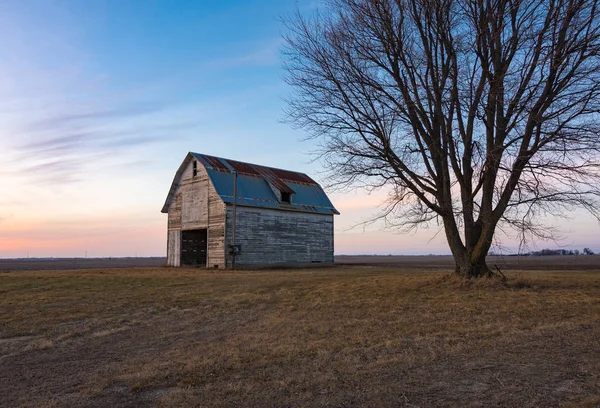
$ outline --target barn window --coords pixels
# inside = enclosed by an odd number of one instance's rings
[[[193,161],[193,177],[196,177],[197,175],[197,162],[195,161]]]
[[[287,203],[291,203],[291,194],[288,192],[283,192],[282,190],[281,195],[281,202]]]

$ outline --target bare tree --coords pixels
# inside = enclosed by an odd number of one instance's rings
[[[388,187],[393,193],[385,215],[397,225],[410,228],[438,220],[443,226],[459,275],[471,278],[492,275],[485,260],[497,230],[509,227],[517,230],[523,239],[534,236],[548,238],[553,231],[538,222],[543,214],[562,214],[580,205],[599,217],[600,188],[600,32],[597,0],[331,0],[324,9],[306,18],[298,14],[286,23],[289,30],[283,55],[287,82],[292,85],[288,113],[291,121],[321,141],[321,154],[334,182],[344,186]]]

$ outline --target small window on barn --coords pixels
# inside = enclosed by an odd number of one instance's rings
[[[282,190],[281,195],[281,202],[284,203],[291,203],[291,194],[288,192],[283,192]]]
[[[193,161],[193,177],[196,177],[197,175],[197,162],[195,161]]]

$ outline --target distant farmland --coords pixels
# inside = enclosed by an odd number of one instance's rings
[[[130,257],[120,258],[43,258],[21,259],[0,259],[0,271],[13,270],[62,270],[85,269],[108,268],[120,268],[143,267],[164,266],[166,262],[166,257]]]
[[[489,256],[487,259],[488,264],[493,270],[496,265],[502,270],[546,270],[550,269],[557,270],[600,270],[600,255],[580,255],[576,256]],[[452,256],[377,256],[337,256],[335,259],[336,264],[341,264],[358,265],[415,269],[438,270],[446,270],[454,267],[454,262]]]
[[[160,267],[166,265],[166,257],[128,257],[126,258],[65,258],[43,259],[0,259],[0,271],[15,270],[62,270],[108,268]],[[488,262],[491,267],[497,266],[503,270],[542,270],[550,268],[561,270],[587,270],[600,269],[600,255],[581,255],[577,256],[527,256],[523,257],[509,256],[494,256],[488,257]],[[446,270],[453,268],[453,260],[451,256],[387,256],[377,255],[373,256],[359,255],[343,256],[335,256],[335,263],[339,265],[358,265],[399,268],[417,270]]]

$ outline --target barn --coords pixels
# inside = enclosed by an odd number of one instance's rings
[[[169,266],[189,265],[213,268],[253,267],[333,263],[334,215],[338,213],[319,184],[303,173],[279,169],[190,152],[186,157],[176,173],[162,211],[168,214],[167,261]]]

